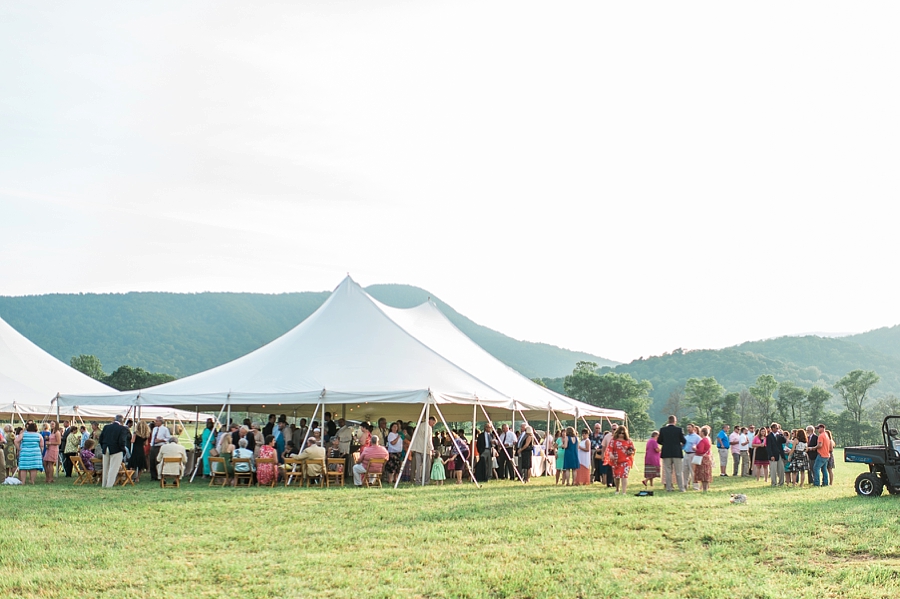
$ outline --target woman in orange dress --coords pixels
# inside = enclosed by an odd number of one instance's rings
[[[53,483],[57,465],[59,458],[59,447],[61,443],[61,433],[57,421],[50,421],[50,433],[47,442],[47,448],[43,458],[45,475],[47,483]]]
[[[612,467],[616,490],[615,494],[626,494],[628,476],[633,465],[633,458],[635,450],[626,426],[622,425],[617,428],[612,440],[607,446],[606,455],[607,453],[606,462]]]
[[[590,476],[591,461],[590,431],[586,428],[581,431],[581,439],[577,445],[579,465],[575,473],[574,481],[574,485],[591,485]]]
[[[267,485],[277,478],[277,459],[276,462],[271,464],[257,464],[257,480],[260,485]],[[268,435],[265,439],[266,443],[259,450],[259,458],[277,458],[277,451],[275,447],[275,439],[273,435]]]

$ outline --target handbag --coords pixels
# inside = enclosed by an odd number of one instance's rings
[[[691,463],[694,465],[701,465],[703,461],[703,456],[696,455],[692,457]]]

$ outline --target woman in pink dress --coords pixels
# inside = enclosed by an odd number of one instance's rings
[[[50,421],[50,432],[47,442],[47,448],[43,458],[45,475],[47,483],[53,483],[57,465],[59,458],[59,447],[61,443],[61,434],[57,421]]]
[[[590,485],[591,457],[590,431],[586,428],[581,431],[581,440],[577,443],[579,465],[575,473],[574,481],[574,485]]]
[[[626,427],[623,425],[617,428],[612,440],[607,447],[606,453],[607,455],[606,462],[612,467],[616,490],[615,494],[626,494],[627,482],[630,470],[633,466],[633,458],[635,451],[633,443]]]
[[[267,485],[272,483],[277,477],[277,459],[276,462],[271,464],[257,464],[257,480],[260,485]],[[275,439],[273,435],[268,435],[265,439],[266,443],[259,450],[259,458],[263,459],[270,458],[277,458],[277,451],[275,448]]]
[[[646,444],[644,462],[644,478],[641,483],[647,487],[648,480],[651,487],[653,486],[653,479],[660,476],[660,458],[661,448],[657,440],[659,435],[658,431],[653,431]]]

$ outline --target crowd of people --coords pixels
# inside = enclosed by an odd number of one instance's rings
[[[235,473],[248,472],[265,485],[296,474],[283,468],[286,459],[305,460],[307,477],[323,477],[323,467],[339,469],[359,487],[367,474],[380,473],[389,485],[401,480],[424,484],[461,483],[467,478],[482,482],[506,479],[529,482],[535,457],[547,462],[546,474],[554,475],[556,484],[569,486],[599,484],[615,489],[616,494],[626,494],[636,451],[627,426],[613,424],[605,431],[599,422],[591,428],[559,427],[552,438],[539,435],[525,422],[515,431],[505,423],[496,432],[489,422],[469,440],[463,430],[436,431],[433,416],[416,431],[413,422],[378,420],[376,424],[347,422],[326,412],[323,421],[289,423],[286,415],[270,415],[265,426],[248,419],[221,427],[210,418],[196,440],[204,478],[211,476],[211,457],[222,457],[226,483],[235,485]],[[754,477],[773,486],[826,486],[834,482],[833,437],[823,424],[785,432],[777,423],[761,427],[725,426],[713,437],[710,427],[688,424],[684,430],[673,416],[646,441],[642,486],[650,490],[658,477],[667,491],[709,490],[717,459],[720,476]],[[161,417],[150,423],[119,418],[105,427],[46,422],[39,433],[37,423],[28,420],[23,427],[5,426],[0,436],[0,469],[10,476],[18,471],[22,482],[35,484],[38,472],[44,471],[47,483],[53,483],[59,466],[71,478],[76,455],[87,470],[94,470],[94,458],[103,459],[103,485],[112,487],[122,462],[133,472],[136,480],[146,471],[154,481],[163,474],[183,476],[193,444],[179,423],[171,431]],[[172,470],[160,471],[165,457],[181,457],[181,464],[169,463]],[[333,465],[323,466],[329,458]]]
[[[827,486],[834,483],[834,442],[832,434],[824,424],[786,431],[777,423],[757,428],[753,426],[724,426],[712,440],[710,427],[687,424],[686,431],[678,426],[676,416],[669,416],[667,425],[651,435],[647,443],[645,458],[645,485],[661,474],[666,491],[673,491],[676,487],[683,492],[690,488],[707,491],[712,480],[715,448],[719,463],[719,477],[728,477],[728,465],[731,460],[731,476],[754,477],[775,486],[803,486],[808,483],[815,486]]]

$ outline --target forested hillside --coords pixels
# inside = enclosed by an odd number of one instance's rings
[[[329,292],[305,292],[273,295],[244,293],[210,293],[188,294],[160,293],[96,294],[63,294],[17,297],[0,297],[0,317],[38,345],[67,364],[73,356],[88,354],[97,356],[108,373],[125,364],[181,377],[201,371],[237,358],[277,338],[313,313],[329,297]],[[367,290],[378,300],[395,307],[412,307],[431,297],[457,327],[502,361],[529,377],[566,375],[580,359],[606,364],[616,364],[598,357],[545,344],[518,341],[471,321],[422,289],[400,285],[376,285]]]
[[[831,391],[834,383],[853,369],[874,370],[880,375],[881,381],[872,391],[872,397],[900,396],[900,357],[863,346],[849,338],[824,338],[813,336],[785,337],[763,341],[748,342],[735,347],[718,350],[676,351],[662,355],[634,361],[611,368],[601,368],[600,372],[608,371],[631,374],[636,380],[647,380],[652,383],[650,417],[658,423],[664,420],[666,401],[673,392],[681,392],[689,378],[714,377],[726,390],[738,392],[750,388],[760,375],[771,374],[778,382],[789,381],[808,389],[817,385]],[[563,378],[545,378],[543,382],[553,389],[563,393]],[[828,406],[839,412],[841,406],[839,398],[834,397]]]

